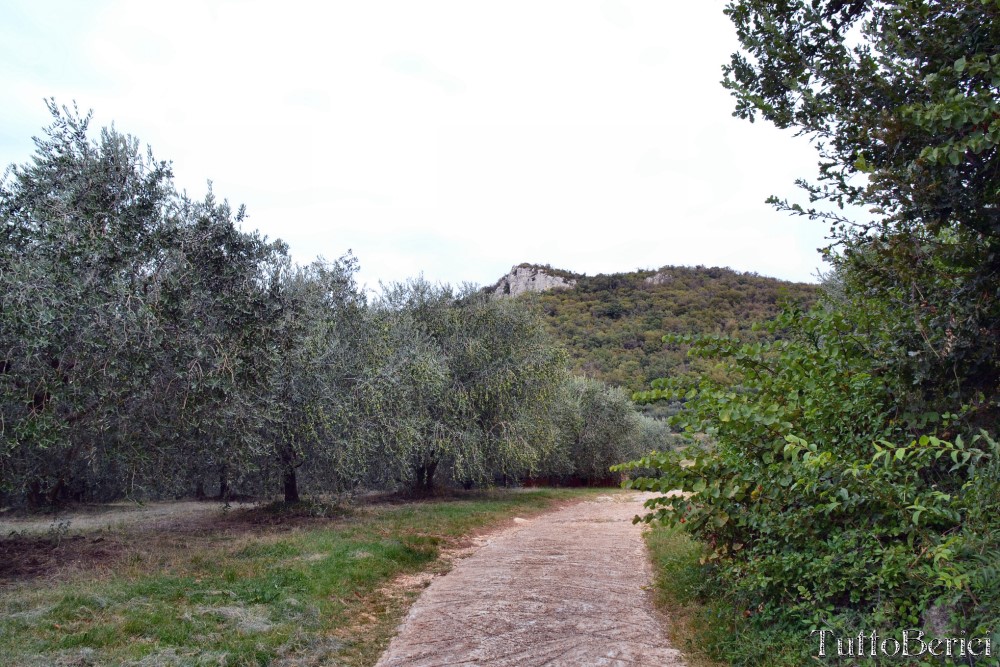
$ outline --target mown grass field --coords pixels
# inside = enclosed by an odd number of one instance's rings
[[[565,501],[609,491],[576,489],[486,493],[468,497],[419,502],[360,505],[332,518],[265,508],[219,512],[208,520],[166,529],[142,527],[87,533],[81,536],[50,535],[30,538],[0,538],[6,550],[53,551],[61,556],[48,567],[6,576],[0,583],[0,664],[7,666],[168,665],[373,665],[409,604],[428,579],[404,575],[445,570],[448,566],[441,553],[468,543],[469,536],[513,517],[530,515]]]

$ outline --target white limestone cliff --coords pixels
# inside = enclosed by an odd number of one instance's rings
[[[510,272],[499,280],[491,289],[493,296],[516,296],[525,292],[541,292],[554,289],[565,289],[573,287],[576,283],[575,279],[565,278],[547,273],[544,267],[518,265],[512,268]]]

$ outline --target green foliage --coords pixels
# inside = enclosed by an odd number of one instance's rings
[[[911,394],[931,405],[970,403],[980,391],[993,401],[1000,383],[1000,298],[1000,150],[1000,5],[993,1],[937,0],[933,2],[815,1],[795,0],[777,5],[761,0],[735,0],[726,7],[745,52],[734,55],[725,82],[737,99],[736,114],[752,120],[757,114],[781,127],[793,127],[814,140],[821,158],[818,184],[802,182],[814,207],[774,200],[779,208],[830,222],[832,245],[826,250],[844,283],[844,298],[854,309],[882,311],[880,358],[893,374],[912,385]],[[995,407],[982,413],[982,423],[991,424],[997,413]],[[846,215],[841,209],[850,206],[867,212]]]
[[[266,267],[284,255],[284,246],[236,229],[243,216],[209,194],[197,203],[173,190],[169,165],[141,152],[136,139],[105,129],[96,143],[86,137],[90,118],[50,103],[54,121],[40,140],[33,163],[9,169],[0,188],[0,400],[3,447],[0,456],[3,490],[40,505],[88,495],[105,497],[132,491],[146,480],[183,477],[183,463],[223,465],[228,460],[247,458],[262,420],[254,399],[260,392],[264,356],[253,333],[267,322]]]
[[[270,300],[279,314],[268,340],[271,356],[268,401],[269,421],[265,446],[280,471],[285,502],[299,502],[298,469],[304,466],[308,475],[322,480],[321,487],[328,491],[339,490],[350,483],[351,476],[361,465],[355,449],[360,429],[353,428],[351,421],[356,410],[353,392],[353,379],[365,375],[365,361],[361,341],[368,326],[364,313],[365,303],[354,281],[357,262],[350,254],[334,262],[317,261],[305,267],[293,267],[287,262],[272,281]]]
[[[285,246],[239,230],[242,211],[233,216],[227,203],[218,204],[211,190],[201,203],[181,195],[172,196],[168,222],[172,228],[172,244],[158,249],[169,261],[155,289],[160,299],[157,311],[161,337],[157,349],[133,357],[131,365],[145,364],[156,369],[156,375],[148,385],[146,397],[155,411],[155,418],[143,425],[125,422],[134,428],[122,434],[134,448],[145,452],[129,464],[145,488],[130,490],[139,493],[195,483],[200,491],[206,477],[219,483],[219,497],[227,497],[229,485],[236,483],[266,447],[265,432],[272,406],[268,403],[270,372],[275,362],[271,342],[281,316],[271,296],[280,267],[288,263]]]
[[[335,261],[294,266],[283,243],[240,230],[245,213],[215,199],[212,191],[195,201],[174,189],[169,165],[139,151],[139,141],[110,129],[96,142],[88,138],[90,117],[49,103],[53,118],[31,163],[7,170],[0,194],[0,499],[33,505],[145,495],[270,494],[279,489],[289,503],[298,501],[300,492],[340,492],[359,486],[431,490],[437,480],[470,486],[517,480],[532,471],[558,435],[549,410],[565,378],[565,357],[546,332],[539,315],[521,301],[494,300],[472,287],[457,290],[419,280],[387,288],[381,299],[370,305],[353,280],[358,262],[349,254]]]
[[[358,265],[351,255],[302,267],[291,264],[285,245],[239,229],[245,215],[209,194],[196,201],[174,190],[169,165],[141,152],[137,140],[109,129],[95,142],[88,137],[90,117],[49,103],[53,118],[31,163],[9,169],[0,188],[0,430],[0,490],[7,501],[41,504],[131,495],[283,492],[286,501],[298,502],[300,490],[338,492],[360,485],[428,491],[439,481],[470,486],[512,481],[534,474],[602,480],[610,464],[635,456],[664,439],[662,424],[636,415],[623,392],[569,377],[563,354],[548,331],[562,319],[542,316],[522,300],[493,299],[472,287],[455,290],[418,280],[388,288],[377,302],[369,305],[353,281]],[[580,324],[597,350],[608,335],[623,343],[615,349],[655,353],[664,325],[648,316],[661,303],[646,274],[580,278],[580,307],[597,321],[643,327],[641,334]],[[773,281],[717,270],[672,269],[666,291],[687,299],[695,291],[725,308],[745,301],[748,312],[773,308]],[[597,363],[620,367],[609,380],[642,382],[643,356],[622,361],[613,353]],[[718,313],[691,307],[706,328]],[[576,318],[573,299],[558,307]]]
[[[541,267],[546,273],[578,281],[574,287],[524,295],[519,298],[535,303],[544,315],[544,321],[552,336],[567,348],[574,373],[597,379],[633,391],[643,390],[653,378],[707,370],[700,361],[687,359],[682,351],[665,347],[661,339],[666,334],[708,333],[754,335],[750,330],[753,323],[767,320],[779,313],[779,303],[785,300],[808,306],[815,299],[816,289],[811,285],[792,283],[721,268],[664,267],[659,270],[607,275],[583,276]]]
[[[672,644],[684,653],[685,663],[691,667],[721,667],[730,663],[724,662],[726,649],[731,640],[732,625],[720,621],[734,616],[729,609],[719,609],[724,598],[714,595],[712,578],[706,576],[702,561],[706,549],[679,528],[658,524],[643,533],[653,566],[656,604],[671,620],[667,630]],[[780,660],[772,659],[781,648],[778,644],[772,646],[771,664],[780,664]]]
[[[637,457],[647,452],[668,447],[677,437],[669,432],[667,424],[638,413],[626,392],[620,388],[610,387],[593,379],[570,377],[563,385],[552,412],[557,434],[552,448],[547,451],[535,472],[541,478],[552,481],[574,481],[580,483],[600,483],[610,481],[610,466]]]
[[[685,528],[704,541],[721,623],[741,638],[724,651],[737,664],[803,664],[810,660],[809,631],[923,627],[936,636],[996,634],[998,447],[986,429],[995,429],[1000,383],[998,200],[1000,4],[991,1],[875,2],[732,0],[726,8],[743,48],[725,69],[725,84],[736,97],[736,115],[752,120],[759,116],[812,138],[820,154],[818,183],[800,182],[809,195],[810,207],[771,198],[777,208],[830,223],[831,244],[824,252],[835,269],[825,282],[824,310],[783,315],[770,329],[777,342],[702,337],[688,342],[695,357],[724,362],[726,370],[711,377],[658,380],[644,398],[685,400],[674,422],[702,438],[683,451],[656,454],[629,465],[657,467],[663,475],[635,482],[638,487],[673,492],[652,502],[653,516]],[[775,654],[769,647],[791,643],[798,654]]]
[[[518,301],[492,299],[472,287],[456,293],[448,286],[432,285],[421,279],[387,287],[375,310],[390,338],[390,353],[385,356],[378,410],[382,422],[383,444],[369,470],[384,483],[402,483],[424,492],[431,490],[439,469],[449,480],[468,486],[521,477],[537,463],[539,453],[554,436],[548,410],[564,375],[564,357],[545,332],[537,315]]]
[[[683,527],[711,548],[706,560],[716,573],[732,608],[747,615],[743,623],[757,631],[797,637],[800,665],[814,651],[808,640],[811,629],[827,628],[846,634],[857,628],[895,629],[930,624],[930,609],[942,608],[952,631],[978,636],[995,631],[995,605],[988,593],[997,585],[988,570],[998,526],[997,515],[982,512],[983,493],[995,501],[999,447],[984,431],[964,437],[968,415],[963,412],[907,414],[894,401],[892,383],[880,376],[850,320],[820,309],[807,313],[788,311],[769,327],[775,333],[782,329],[784,338],[770,343],[744,343],[717,337],[690,338],[691,353],[725,363],[734,384],[680,379],[661,380],[644,398],[684,398],[686,407],[674,420],[689,433],[709,436],[681,450],[653,454],[622,468],[655,467],[660,476],[637,479],[629,486],[665,493],[647,504],[654,511],[645,518]],[[765,658],[743,654],[741,659],[752,662]],[[733,644],[734,656],[748,649]]]

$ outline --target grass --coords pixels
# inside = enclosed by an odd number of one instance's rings
[[[103,567],[7,585],[0,590],[0,665],[56,665],[281,665],[287,667],[331,664],[372,665],[386,645],[401,617],[428,578],[403,576],[443,570],[442,550],[461,545],[463,537],[513,516],[535,513],[562,501],[590,494],[595,490],[541,490],[512,493],[495,492],[470,498],[357,507],[347,516],[284,525],[280,514],[248,531],[223,530],[167,534],[133,532],[123,535],[121,554]],[[247,511],[268,514],[267,508]]]
[[[712,610],[702,603],[699,594],[704,588],[704,570],[699,562],[703,553],[702,547],[678,529],[665,526],[654,526],[645,536],[655,574],[656,605],[671,619],[668,632],[671,643],[684,653],[687,667],[722,667],[726,664],[713,648],[726,644],[718,635],[726,632]]]
[[[670,619],[668,633],[672,644],[684,653],[688,667],[725,667],[729,665],[753,665],[761,667],[798,667],[803,664],[801,632],[796,628],[755,625],[748,617],[748,612],[722,582],[713,577],[711,569],[700,563],[706,549],[677,527],[655,526],[645,534],[655,573],[656,604]]]

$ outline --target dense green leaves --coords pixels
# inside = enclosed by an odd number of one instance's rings
[[[598,381],[586,378],[572,377],[562,385],[552,410],[556,436],[551,448],[544,455],[537,472],[540,477],[548,481],[573,481],[579,483],[601,483],[610,480],[610,467],[623,461],[629,460],[651,451],[668,447],[675,443],[679,437],[671,433],[666,423],[637,413],[627,393],[620,388],[610,387]]]
[[[260,420],[254,400],[261,390],[262,351],[253,333],[268,321],[266,298],[267,266],[283,257],[283,247],[237,229],[240,217],[210,195],[195,202],[173,191],[168,165],[140,152],[137,140],[106,129],[97,143],[87,139],[89,118],[51,104],[54,123],[36,143],[39,148],[33,163],[9,171],[0,191],[3,234],[0,250],[0,352],[3,372],[0,381],[4,451],[0,463],[4,490],[37,503],[128,492],[151,477],[184,477],[178,463],[223,465],[228,458],[245,459]]]
[[[848,321],[833,313],[817,311],[809,313],[788,312],[771,326],[784,331],[785,339],[764,345],[710,337],[691,339],[691,353],[726,363],[734,383],[664,380],[644,398],[685,398],[685,408],[674,420],[693,438],[689,447],[649,455],[625,467],[657,469],[659,475],[631,481],[630,486],[664,493],[648,504],[653,512],[645,518],[683,526],[710,546],[707,560],[720,576],[720,591],[761,632],[787,631],[801,638],[801,659],[807,661],[811,648],[805,639],[814,628],[825,628],[848,634],[852,629],[918,627],[929,622],[929,609],[941,608],[953,632],[990,633],[995,605],[982,603],[995,583],[977,580],[982,561],[990,552],[982,536],[996,533],[996,516],[986,518],[978,507],[984,488],[995,494],[1000,448],[985,432],[964,436],[964,413],[907,415],[894,400],[891,384],[874,368],[871,355]]]
[[[366,373],[363,343],[368,322],[364,312],[364,300],[353,279],[358,264],[350,254],[334,262],[317,261],[303,268],[288,263],[278,268],[268,296],[271,307],[276,313],[273,329],[259,331],[258,335],[266,335],[271,362],[267,368],[268,380],[264,406],[268,417],[262,445],[271,463],[279,469],[285,501],[299,501],[298,472],[300,466],[325,489],[339,489],[349,484],[360,468],[357,429],[351,424],[357,401],[354,392],[356,380]]]
[[[1000,335],[994,323],[1000,318],[1000,81],[1000,5],[976,0],[935,0],[931,2],[811,1],[773,2],[738,0],[726,6],[744,48],[726,69],[726,85],[737,99],[736,114],[746,118],[763,117],[781,127],[794,127],[814,140],[821,158],[818,184],[802,183],[815,207],[774,200],[779,207],[831,223],[831,246],[826,251],[845,284],[844,297],[857,309],[878,309],[884,313],[882,360],[926,399],[957,403],[971,401],[981,391],[989,401],[1000,384]],[[994,408],[983,413],[983,423],[990,423]]]
[[[830,223],[830,244],[825,253],[835,270],[826,278],[822,310],[788,313],[771,326],[775,342],[706,337],[684,340],[695,357],[723,362],[725,370],[697,379],[674,377],[656,382],[643,398],[686,401],[674,422],[689,431],[693,444],[680,451],[657,453],[630,465],[660,470],[635,486],[666,492],[652,504],[656,517],[682,525],[706,542],[719,608],[734,614],[726,621],[747,632],[727,650],[737,664],[767,664],[769,642],[795,647],[791,664],[805,664],[815,654],[806,639],[810,630],[829,629],[846,636],[861,629],[923,627],[933,636],[997,636],[999,451],[992,435],[1000,407],[1000,251],[1000,107],[1000,4],[989,0],[937,0],[925,2],[731,0],[726,9],[743,48],[725,69],[725,83],[736,98],[735,115],[754,120],[757,116],[810,137],[820,153],[819,182],[799,181],[809,195],[810,206],[771,199],[781,209]]]
[[[439,472],[452,482],[468,485],[518,479],[534,468],[542,451],[554,436],[549,409],[564,378],[564,356],[547,335],[538,316],[519,302],[494,298],[472,288],[456,293],[446,286],[434,285],[420,279],[384,288],[383,298],[375,305],[375,316],[385,323],[392,341],[392,351],[385,361],[393,371],[383,376],[396,382],[382,398],[387,437],[384,451],[372,473],[428,491]]]

